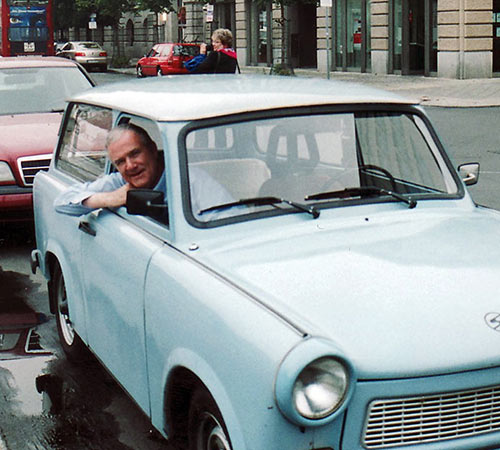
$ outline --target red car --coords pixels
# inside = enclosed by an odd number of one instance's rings
[[[55,57],[5,57],[0,60],[0,222],[24,220],[32,220],[32,185],[34,177],[39,170],[47,170],[51,160],[53,149],[57,141],[58,131],[65,106],[65,99],[91,87],[95,84],[84,69],[75,62]]]
[[[159,76],[173,74],[185,74],[190,73],[184,67],[183,63],[188,60],[199,54],[200,49],[199,44],[185,43],[160,43],[153,46],[151,50],[142,58],[137,62],[136,69],[137,77],[154,76]]]

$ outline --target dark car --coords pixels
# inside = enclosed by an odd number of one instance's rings
[[[160,43],[154,45],[148,53],[137,62],[136,69],[137,77],[170,75],[171,74],[188,74],[188,70],[184,67],[183,63],[191,59],[199,54],[200,50],[199,44],[187,43]]]
[[[52,153],[56,142],[66,98],[96,85],[85,70],[75,62],[55,57],[4,57],[0,61],[0,222],[23,220],[32,220],[32,185],[35,174],[40,170],[48,170]]]

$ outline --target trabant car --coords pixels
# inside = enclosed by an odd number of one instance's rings
[[[68,105],[58,145],[49,171],[37,174],[34,191],[37,248],[32,253],[33,270],[39,267],[48,280],[51,310],[55,315],[63,348],[73,358],[87,346],[113,375],[166,438],[187,441],[190,449],[258,450],[473,449],[499,447],[500,437],[500,213],[475,205],[465,185],[476,183],[480,167],[473,163],[454,169],[423,108],[395,95],[348,83],[266,76],[201,75],[194,85],[188,77],[159,78],[145,84],[139,80],[100,87],[74,97]],[[54,199],[69,187],[90,181],[115,170],[103,154],[107,130],[125,121],[145,129],[161,151],[166,173],[166,194],[148,190],[129,191],[126,206],[115,209],[102,208],[76,217],[55,212]],[[230,192],[231,200],[221,203],[215,192],[196,185],[200,171]],[[207,200],[195,209],[200,191]]]

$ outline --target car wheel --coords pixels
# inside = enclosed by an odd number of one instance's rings
[[[64,277],[61,269],[59,265],[57,265],[54,271],[53,286],[53,300],[55,309],[58,333],[61,345],[68,358],[73,359],[80,359],[84,354],[85,346],[75,331],[72,324],[69,313],[68,300]]]
[[[102,66],[101,64],[101,72],[107,72],[107,64],[103,64]]]
[[[164,74],[162,72],[161,67],[158,66],[157,68],[157,72],[156,72],[158,77],[160,77]]]
[[[138,78],[143,78],[144,76],[143,70],[142,66],[138,65],[136,69],[136,73]]]
[[[189,450],[230,450],[232,449],[226,427],[221,414],[214,400],[205,388],[198,388],[194,393],[190,404],[189,413],[188,432]]]

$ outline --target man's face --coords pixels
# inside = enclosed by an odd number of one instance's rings
[[[108,153],[111,160],[118,170],[126,182],[127,182],[134,188],[153,188],[157,182],[159,177],[158,172],[159,168],[157,151],[149,149],[143,145],[139,137],[134,131],[127,130],[116,140],[108,146]]]

